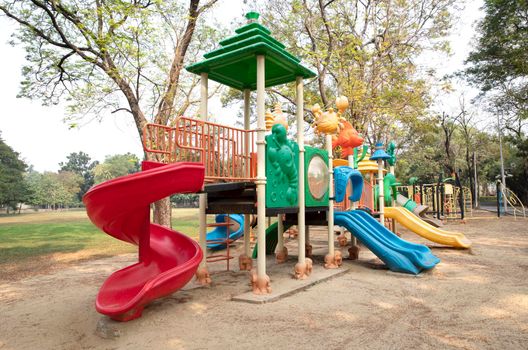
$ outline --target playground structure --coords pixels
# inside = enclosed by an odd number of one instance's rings
[[[445,182],[441,182],[436,184],[426,184],[402,186],[398,186],[398,190],[405,194],[409,198],[413,198],[414,201],[429,208],[428,212],[438,219],[454,220],[461,219],[467,215],[472,216],[473,214],[471,190],[467,187],[461,187]]]
[[[316,118],[312,126],[316,132],[324,135],[325,150],[304,145],[304,113],[303,80],[315,76],[314,72],[303,66],[300,60],[285,50],[285,46],[273,38],[269,30],[257,22],[258,14],[251,12],[247,16],[249,23],[236,30],[236,35],[220,42],[221,47],[204,55],[206,59],[185,68],[201,77],[200,119],[178,116],[172,126],[149,124],[144,128],[143,145],[149,161],[143,163],[143,172],[103,183],[91,189],[84,198],[89,216],[94,223],[108,234],[139,246],[139,263],[111,275],[100,290],[96,304],[97,310],[115,319],[124,321],[139,317],[145,304],[154,299],[171,293],[182,287],[195,273],[197,283],[207,285],[211,283],[207,262],[231,258],[229,254],[215,257],[208,255],[208,248],[228,247],[232,241],[244,234],[244,252],[239,257],[239,269],[250,271],[253,294],[268,294],[272,292],[270,279],[266,271],[267,254],[275,252],[277,263],[285,262],[289,253],[284,245],[284,231],[293,225],[297,227],[297,261],[292,272],[296,279],[309,279],[314,263],[307,255],[310,245],[307,227],[311,225],[328,227],[328,248],[323,267],[330,269],[339,268],[342,263],[341,251],[335,249],[334,224],[344,227],[373,252],[393,271],[416,274],[434,267],[439,261],[426,246],[404,241],[385,227],[386,217],[400,221],[406,215],[405,208],[391,208],[395,204],[390,193],[395,185],[384,187],[384,161],[389,163],[393,174],[395,158],[383,150],[383,144],[379,142],[367,161],[367,147],[360,148],[364,140],[348,121],[342,119],[349,102],[343,96],[336,100],[337,111],[314,105],[311,110]],[[150,223],[148,213],[150,203],[177,192],[199,192],[199,244],[175,232],[175,243],[162,246],[158,243],[167,238],[169,230]],[[244,96],[244,128],[231,127],[208,120],[208,79],[242,91]],[[288,122],[278,105],[273,112],[265,110],[265,88],[293,82],[296,90],[296,141],[288,139]],[[256,96],[257,126],[252,130],[250,123],[250,93],[255,90]],[[257,243],[251,255],[250,217],[256,215]],[[432,232],[432,227],[415,219],[408,227],[412,230]],[[339,146],[348,160],[334,160],[334,148]],[[446,235],[464,238],[461,234],[434,231],[431,236]],[[207,224],[208,214],[221,214],[214,224]],[[277,223],[266,228],[268,217],[277,217]],[[334,213],[335,202],[346,200]],[[215,227],[208,237],[207,227]],[[252,257],[257,259],[255,271]]]
[[[506,215],[511,213],[515,219],[519,216],[526,218],[526,209],[521,201],[515,193],[508,188],[500,185],[502,184],[498,180],[497,185],[497,214],[499,218],[502,215]]]

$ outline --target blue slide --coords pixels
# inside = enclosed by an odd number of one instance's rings
[[[227,230],[230,229],[229,240],[236,240],[243,236],[244,232],[244,215],[238,214],[229,214],[229,218],[234,226],[235,225],[236,230],[233,230],[233,227],[221,226],[216,227],[215,229],[207,233],[206,238],[208,240],[219,240],[227,238]],[[216,250],[225,249],[226,245],[222,243],[214,243],[212,242],[207,244],[208,249]],[[226,221],[228,214],[220,214],[216,216],[215,221],[217,223],[223,223]]]
[[[374,218],[365,212],[360,210],[353,211],[337,211],[334,215],[334,221],[335,225],[344,227],[385,263],[391,271],[414,274],[418,274],[423,270],[431,269],[441,260],[432,254],[429,248],[423,245],[412,243],[401,239],[382,225]]]

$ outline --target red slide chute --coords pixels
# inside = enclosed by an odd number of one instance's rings
[[[188,193],[200,191],[204,180],[204,166],[198,163],[176,163],[168,165],[152,162],[142,162],[143,171],[105,182],[92,188],[83,198],[89,218],[95,225],[106,233],[118,239],[137,245],[139,250],[139,259],[137,263],[115,272],[109,276],[100,289],[96,299],[96,310],[116,320],[127,321],[141,316],[144,306],[152,300],[168,295],[183,287],[193,277],[202,258],[203,254],[197,242],[183,234],[150,222],[150,204],[175,193]]]

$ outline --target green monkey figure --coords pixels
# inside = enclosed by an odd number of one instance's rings
[[[268,147],[268,157],[275,170],[275,174],[283,181],[287,182],[289,185],[286,195],[286,199],[293,204],[297,198],[298,180],[298,174],[294,159],[295,159],[294,146],[292,142],[287,139],[287,133],[285,127],[279,123],[272,126],[272,134],[267,137]]]

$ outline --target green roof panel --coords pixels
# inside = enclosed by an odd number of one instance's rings
[[[272,33],[265,27],[255,22],[246,25],[236,30],[237,34],[220,42],[221,47],[204,55],[205,60],[185,67],[188,71],[197,74],[208,73],[209,79],[240,90],[249,89],[256,90],[256,55],[265,55],[265,86],[269,87],[294,81],[299,76],[306,78],[316,77],[315,73],[301,64],[299,59],[285,50],[285,46],[269,35]],[[258,14],[252,13],[248,18],[258,18]]]

